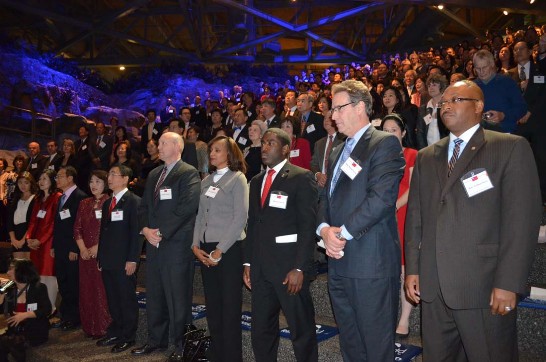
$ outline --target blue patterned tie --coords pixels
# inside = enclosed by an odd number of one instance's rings
[[[332,193],[342,172],[342,166],[349,157],[353,148],[354,140],[353,138],[347,138],[345,146],[341,157],[338,163],[338,168],[336,173],[332,181],[331,187],[330,194]]]

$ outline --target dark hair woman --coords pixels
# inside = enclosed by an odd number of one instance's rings
[[[51,312],[51,305],[48,295],[46,286],[40,282],[40,278],[36,269],[29,259],[15,259],[10,265],[8,272],[9,279],[14,282],[14,287],[8,289],[5,294],[0,294],[0,302],[3,306],[4,313],[8,327],[7,332],[0,337],[0,361],[7,361],[9,353],[17,361],[26,361],[26,346],[36,346],[48,341],[49,325],[48,317]]]
[[[299,119],[293,116],[287,116],[281,123],[281,129],[285,131],[289,135],[291,139],[290,156],[290,163],[303,168],[310,170],[311,154],[311,150],[309,142],[305,139],[299,137],[301,122]]]
[[[18,175],[16,181],[17,186],[14,192],[14,196],[11,204],[8,210],[8,231],[12,246],[13,258],[29,258],[30,250],[26,241],[26,236],[28,227],[28,223],[30,219],[37,190],[37,185],[34,179],[30,173],[25,171]]]

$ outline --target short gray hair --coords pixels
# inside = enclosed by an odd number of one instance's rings
[[[350,98],[350,101],[355,104],[361,101],[365,103],[366,113],[371,118],[373,111],[373,99],[368,89],[363,82],[355,80],[347,80],[340,83],[333,85],[332,90],[332,94],[334,95],[341,92],[347,92]]]
[[[267,124],[266,122],[259,120],[254,120],[251,124],[251,126],[254,125],[258,126],[260,130],[261,136],[263,136],[267,130],[268,129]]]

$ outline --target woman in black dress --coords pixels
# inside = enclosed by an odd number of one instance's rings
[[[254,120],[248,130],[249,134],[249,139],[251,140],[252,144],[244,149],[243,153],[245,161],[247,164],[247,169],[245,175],[248,182],[256,175],[262,171],[263,167],[261,156],[261,139],[263,135],[267,129],[267,125],[264,121]]]

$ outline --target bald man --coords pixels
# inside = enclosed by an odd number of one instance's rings
[[[411,300],[422,305],[422,329],[424,361],[517,361],[518,351],[516,330],[518,296],[526,292],[526,282],[533,258],[541,217],[541,203],[537,172],[529,144],[522,137],[485,130],[480,125],[484,104],[483,92],[474,82],[460,81],[447,88],[439,103],[441,118],[450,132],[449,136],[419,152],[412,176],[405,232],[406,242],[406,291]]]
[[[30,142],[28,145],[28,153],[29,157],[26,162],[25,169],[33,176],[36,181],[38,181],[39,177],[43,171],[47,162],[47,158],[42,155],[39,143],[35,142]]]

